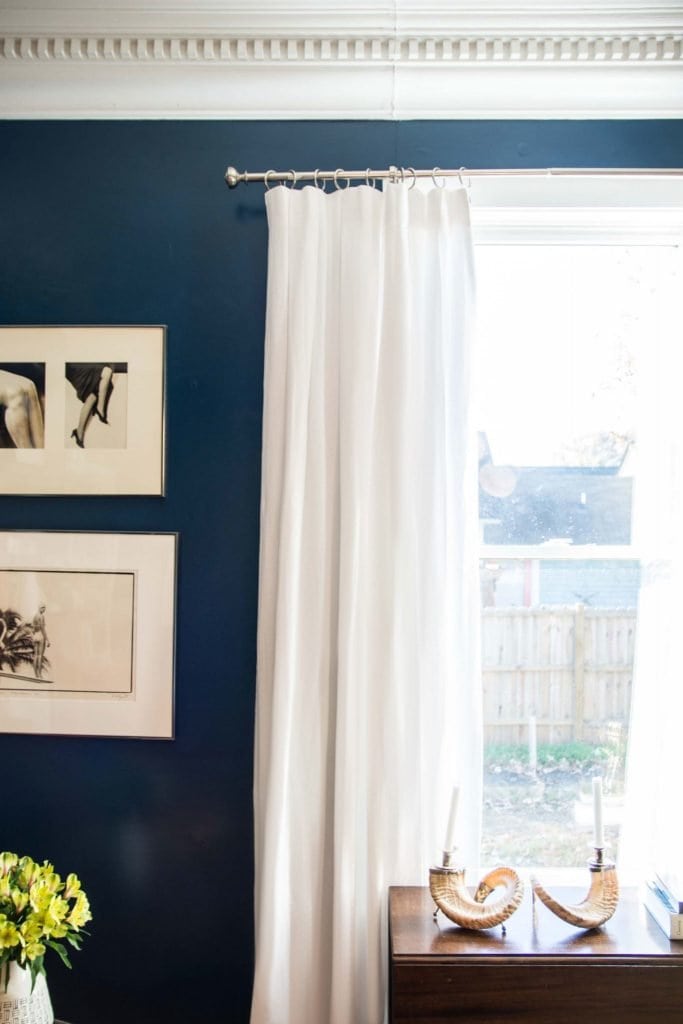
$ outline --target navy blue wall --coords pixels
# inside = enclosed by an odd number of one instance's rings
[[[57,870],[79,872],[94,906],[92,933],[70,974],[56,962],[47,970],[57,1015],[79,1024],[247,1021],[253,956],[251,771],[255,660],[262,365],[267,233],[260,185],[228,191],[221,178],[228,162],[242,169],[407,166],[683,165],[683,122],[465,122],[384,123],[57,122],[0,124],[0,322],[7,324],[167,324],[167,493],[165,498],[0,498],[0,528],[180,532],[176,693],[176,738],[173,742],[1,735],[2,785],[0,847],[55,861]]]

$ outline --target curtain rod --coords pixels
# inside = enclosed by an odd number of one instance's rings
[[[683,168],[513,168],[509,169],[475,168],[442,169],[437,167],[427,170],[392,166],[382,170],[345,170],[341,167],[334,170],[297,171],[293,170],[282,171],[270,170],[263,172],[239,172],[234,166],[229,166],[224,174],[227,187],[234,188],[241,183],[265,183],[267,187],[276,183],[289,183],[293,186],[301,182],[308,181],[317,184],[332,181],[339,187],[339,181],[364,180],[368,183],[380,179],[414,182],[418,178],[432,178],[436,184],[438,178],[455,177],[462,178],[483,177],[677,177],[683,176]]]

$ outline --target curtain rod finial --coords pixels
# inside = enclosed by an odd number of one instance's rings
[[[242,177],[234,166],[228,166],[225,173],[225,179],[226,183],[229,188],[235,188],[239,183]]]

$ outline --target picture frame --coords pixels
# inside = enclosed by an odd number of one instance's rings
[[[38,531],[4,531],[0,533],[0,732],[63,735],[156,738],[174,738],[174,691],[177,534]]]
[[[0,326],[0,494],[33,495],[134,495],[163,496],[165,457],[165,366],[166,328],[162,326]]]

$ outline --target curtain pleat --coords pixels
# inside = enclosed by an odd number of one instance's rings
[[[396,184],[381,192],[365,186],[336,191],[273,189],[267,193],[269,240],[264,399],[255,769],[256,955],[252,1024],[382,1024],[386,991],[386,897],[389,884],[427,884],[429,865],[440,855],[451,787],[457,781],[462,789],[459,837],[461,860],[473,866],[478,858],[481,786],[481,698],[479,689],[476,440],[470,417],[470,363],[473,278],[467,197],[463,190],[419,192]]]

